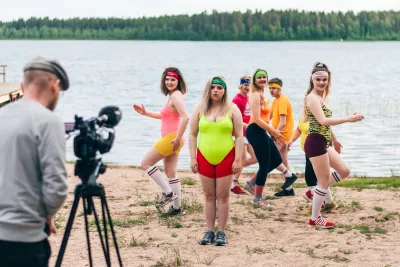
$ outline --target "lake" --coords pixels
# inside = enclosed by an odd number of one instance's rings
[[[344,116],[357,112],[364,114],[366,119],[359,123],[348,123],[332,127],[343,147],[342,156],[350,166],[353,175],[378,176],[400,175],[400,119],[400,42],[186,42],[164,41],[0,41],[0,64],[8,64],[7,77],[8,82],[21,80],[23,64],[35,55],[58,58],[67,70],[71,81],[71,87],[62,97],[56,111],[65,122],[73,121],[75,113],[88,118],[97,115],[100,109],[107,105],[118,105],[123,113],[123,119],[116,128],[116,141],[111,151],[103,156],[104,161],[127,165],[139,165],[144,154],[160,138],[160,121],[139,115],[132,108],[133,103],[142,104],[150,111],[159,111],[167,98],[160,93],[159,87],[161,74],[165,67],[172,65],[180,68],[187,82],[189,91],[184,98],[190,115],[200,100],[202,91],[207,81],[212,75],[221,74],[226,78],[230,100],[236,94],[240,76],[247,74],[251,75],[256,68],[266,68],[270,78],[278,77],[283,80],[283,92],[291,101],[297,126],[313,63],[317,61],[326,63],[332,72],[332,93],[329,99],[329,105],[335,117]],[[305,159],[298,141],[293,145],[288,157],[291,169],[297,172],[303,172]],[[190,160],[187,141],[181,152],[178,168],[189,169]],[[71,137],[67,144],[67,160],[75,160]],[[248,168],[249,172],[256,170],[256,165]]]

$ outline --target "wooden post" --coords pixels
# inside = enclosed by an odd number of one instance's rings
[[[4,68],[3,69],[3,72],[0,73],[1,74],[3,75],[3,83],[7,82],[6,81],[6,71],[7,65],[0,65],[0,67]]]

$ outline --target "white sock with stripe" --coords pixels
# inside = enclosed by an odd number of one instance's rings
[[[178,209],[181,207],[181,185],[180,180],[177,176],[176,178],[169,178],[169,185],[172,190],[178,197],[173,202],[173,208]]]
[[[285,177],[286,178],[293,176],[292,175],[292,173],[289,169],[285,168],[282,172],[282,173]]]
[[[340,175],[335,169],[331,168],[330,169],[330,185],[334,184],[341,181],[342,179],[342,177]]]
[[[172,190],[164,177],[160,171],[156,166],[150,166],[146,171],[149,176],[159,185],[164,193],[167,194],[171,193]]]
[[[315,188],[312,205],[312,210],[311,219],[313,220],[317,220],[317,219],[320,215],[320,211],[324,200],[326,195],[327,190],[322,188],[318,185]]]

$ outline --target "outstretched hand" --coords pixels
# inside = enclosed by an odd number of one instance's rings
[[[133,107],[135,111],[142,115],[145,115],[146,114],[146,110],[143,104],[141,106],[134,104]]]

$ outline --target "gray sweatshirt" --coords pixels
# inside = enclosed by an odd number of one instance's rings
[[[38,102],[23,98],[0,109],[0,240],[22,242],[37,242],[47,238],[44,229],[46,219],[55,215],[65,200],[68,192],[66,177],[65,160],[65,142],[64,125],[56,115]]]

